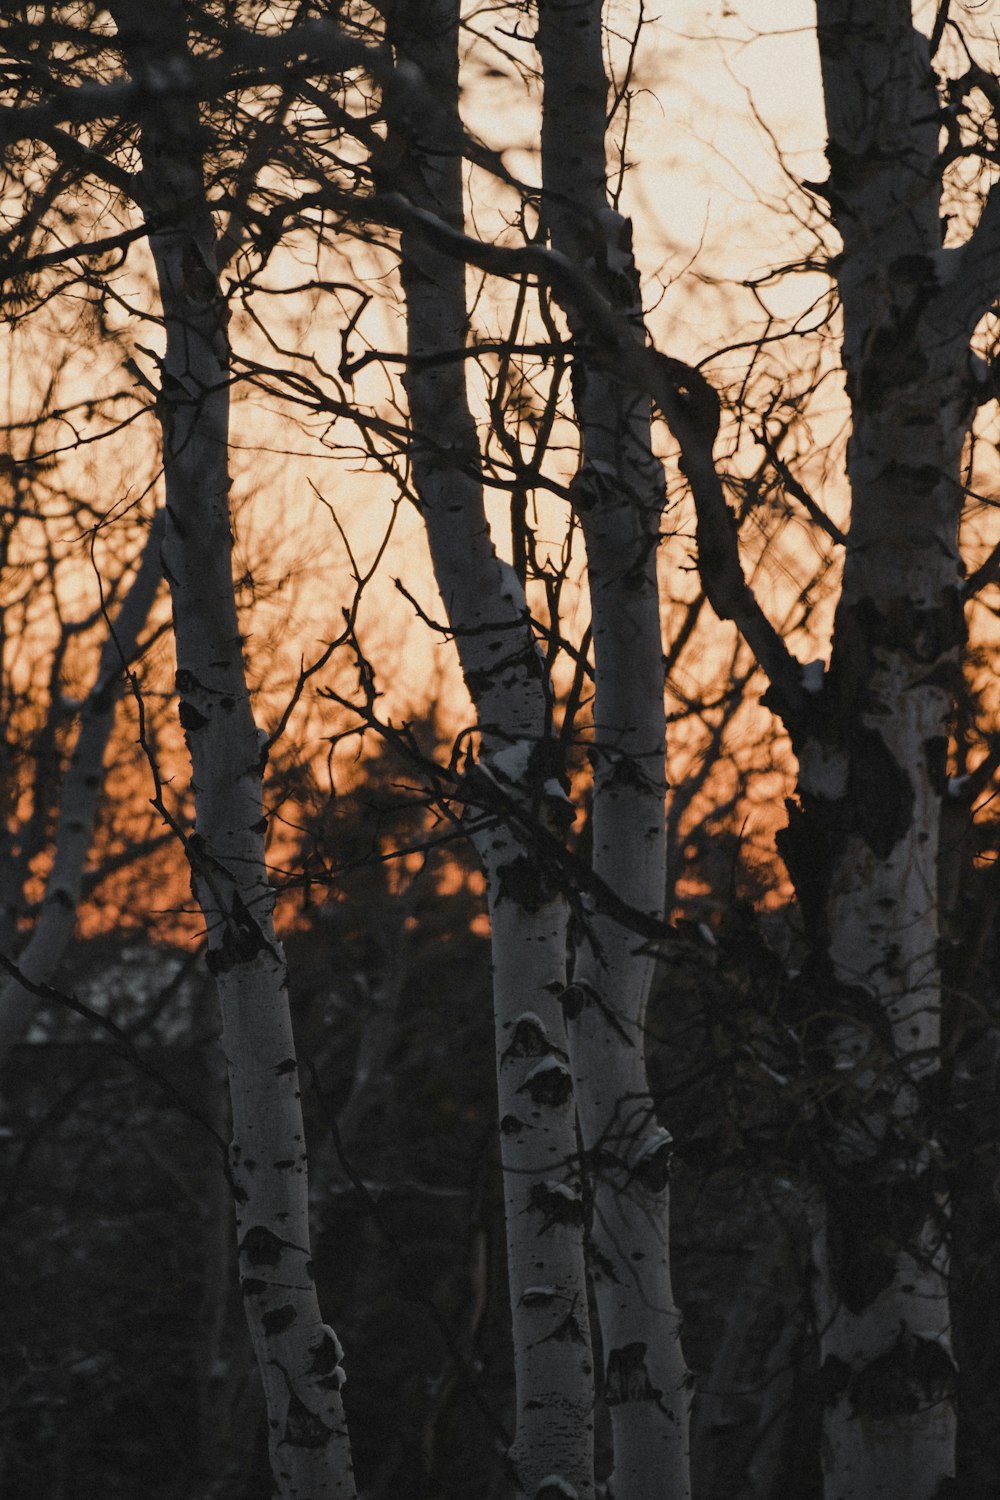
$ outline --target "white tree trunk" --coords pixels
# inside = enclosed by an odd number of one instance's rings
[[[819,37],[829,133],[827,198],[845,245],[837,269],[844,314],[844,360],[853,421],[848,455],[852,516],[829,673],[793,737],[800,764],[799,799],[781,843],[813,941],[812,978],[826,1060],[840,1086],[827,1100],[816,1156],[824,1165],[814,1204],[815,1316],[820,1338],[825,1409],[823,1459],[825,1500],[935,1500],[954,1476],[954,1369],[949,1340],[947,1229],[942,1165],[934,1134],[939,1071],[941,984],[938,960],[937,871],[941,798],[945,788],[948,729],[964,636],[958,532],[962,501],[961,457],[972,414],[967,325],[948,289],[948,255],[942,253],[938,99],[925,40],[913,27],[909,0],[859,10],[847,0],[818,0]]]
[[[166,328],[161,401],[167,521],[163,560],[173,602],[180,716],[191,755],[197,827],[186,843],[194,888],[209,931],[208,963],[217,980],[232,1105],[231,1169],[236,1208],[241,1286],[265,1395],[273,1476],[281,1500],[353,1500],[355,1488],[341,1396],[343,1351],[319,1311],[310,1253],[306,1155],[284,956],[272,923],[273,896],[265,869],[262,775],[267,753],[251,711],[233,591],[229,507],[227,314],[216,274],[214,227],[203,187],[198,105],[182,86],[188,62],[183,6],[172,0],[150,6],[138,0],[120,0],[112,8],[130,70],[146,87],[141,119],[142,191]]]
[[[583,1249],[583,1203],[564,1019],[558,998],[566,983],[567,900],[542,869],[529,841],[506,827],[505,804],[556,825],[567,806],[554,763],[547,684],[531,630],[525,597],[513,570],[497,559],[486,519],[481,484],[468,473],[478,465],[479,451],[460,361],[429,363],[427,356],[464,347],[467,330],[464,266],[404,234],[401,255],[411,362],[405,378],[413,435],[413,473],[437,579],[476,711],[481,740],[479,766],[471,784],[498,809],[496,817],[474,816],[475,840],[487,876],[491,917],[502,1165],[505,1185],[508,1264],[515,1358],[517,1419],[510,1459],[517,1490],[535,1500],[588,1499],[593,1495],[593,1370]],[[419,65],[443,111],[456,104],[458,7],[450,0],[426,5],[395,4],[390,13],[390,38],[402,54]],[[410,199],[462,226],[461,162],[446,141],[447,115],[421,123],[416,149],[398,170]]]
[[[936,528],[938,547],[900,546],[899,540],[920,497],[863,481],[858,453],[851,467],[856,507],[852,539],[863,565],[846,568],[827,704],[835,709],[839,672],[857,673],[845,744],[800,746],[799,806],[782,844],[814,926],[816,1009],[836,1018],[826,1033],[827,1056],[844,1092],[831,1110],[826,1135],[827,1183],[815,1206],[815,1319],[820,1332],[825,1408],[824,1467],[826,1500],[931,1500],[954,1471],[954,1377],[949,1334],[946,1195],[932,1117],[940,1065],[940,988],[936,881],[940,806],[950,702],[946,668],[957,668],[955,525]],[[896,537],[881,537],[868,552],[862,539],[869,503]],[[911,433],[904,438],[911,453],[921,442]]]
[[[104,785],[104,761],[127,666],[131,663],[162,578],[161,550],[163,534],[163,512],[154,517],[137,572],[101,651],[95,682],[83,705],[77,739],[62,784],[52,866],[48,875],[41,910],[28,942],[16,959],[25,978],[36,983],[50,979],[61,961],[75,927],[89,853]],[[9,979],[0,991],[0,1065],[26,1031],[37,1003],[36,997],[15,980]]]
[[[537,1500],[558,1500],[563,1495],[592,1496],[594,1375],[583,1251],[584,1208],[564,1021],[558,998],[564,988],[567,915],[565,898],[531,879],[532,854],[499,826],[476,840],[487,873],[492,930],[498,1090],[517,1398],[517,1426],[509,1457],[521,1490]]]
[[[668,1186],[669,1136],[657,1123],[644,1059],[645,1014],[655,960],[641,940],[607,916],[591,911],[566,1000],[577,1105],[593,1192],[592,1271],[599,1313],[615,1450],[611,1490],[616,1500],[684,1500],[689,1494],[689,1379],[680,1344],[680,1319],[670,1283]],[[650,449],[650,398],[620,383],[588,344],[586,321],[566,308],[578,346],[573,385],[584,453],[572,492],[586,542],[595,657],[593,863],[595,873],[633,908],[661,919],[665,896],[665,747],[664,682],[656,556],[665,489],[662,467]],[[606,186],[605,129],[608,89],[603,63],[601,0],[540,0],[537,40],[544,73],[543,210],[554,247],[591,273],[622,317],[643,328],[629,223],[609,207]]]

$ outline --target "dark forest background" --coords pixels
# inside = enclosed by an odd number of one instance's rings
[[[490,961],[473,861],[457,840],[403,868],[391,853],[417,844],[424,813],[401,769],[386,754],[369,763],[364,783],[305,829],[302,867],[342,872],[287,894],[296,916],[287,943],[313,1172],[317,1272],[322,1304],[347,1349],[347,1399],[361,1492],[370,1500],[487,1500],[502,1493],[512,1381],[493,1071]],[[76,942],[57,983],[118,1025],[133,1049],[58,1004],[41,1005],[30,1037],[14,1050],[4,1083],[0,1430],[6,1500],[265,1500],[270,1491],[262,1407],[239,1298],[229,1192],[212,1128],[226,1136],[225,1087],[212,982],[198,952],[147,944],[135,935]],[[720,858],[719,840],[693,847],[692,896],[678,908],[650,1011],[650,1059],[661,1119],[673,1134],[673,1245],[686,1355],[696,1383],[693,1475],[701,1500],[818,1497],[819,1372],[808,1314],[809,1240],[803,1209],[806,1174],[821,1153],[823,1098],[809,1059],[810,1015],[822,1006],[799,962],[796,908],[762,909],[759,870],[746,867],[735,836]],[[949,1164],[955,1234],[954,1335],[961,1373],[958,1494],[976,1500],[993,1493],[1000,1466],[1000,1127],[995,939],[987,935],[995,876],[970,864],[949,957],[952,1040],[938,1122]],[[846,1244],[848,1275],[867,1273]]]

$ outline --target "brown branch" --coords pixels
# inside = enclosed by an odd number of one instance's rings
[[[940,46],[949,17],[950,0],[939,0],[938,8],[933,25],[929,40],[929,47],[930,57],[932,61]]]
[[[3,274],[5,280],[15,276],[24,276],[49,267],[125,249],[133,243],[147,238],[155,226],[149,222],[91,242],[83,241],[55,250],[6,261]]]
[[[759,441],[779,477],[786,492],[798,500],[816,525],[839,546],[847,546],[847,536],[823,510],[791,471],[768,436],[766,431],[762,431]]]
[[[982,564],[966,579],[963,589],[963,597],[967,600],[973,598],[984,588],[990,584],[1000,581],[1000,543],[997,543]]]

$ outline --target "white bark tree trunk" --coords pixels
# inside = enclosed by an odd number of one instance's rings
[[[36,983],[50,980],[61,960],[74,930],[84,882],[85,869],[104,786],[104,761],[127,666],[131,663],[162,578],[163,515],[159,512],[152,522],[140,565],[102,649],[95,681],[83,705],[77,739],[62,783],[52,866],[48,875],[41,910],[28,942],[16,959],[24,977]],[[0,1066],[26,1031],[37,1003],[36,997],[15,980],[9,979],[0,991]]]
[[[516,1372],[516,1429],[509,1458],[518,1492],[537,1500],[593,1497],[593,1370],[583,1249],[583,1203],[564,1018],[558,1001],[566,980],[568,901],[542,869],[532,846],[505,826],[504,803],[532,811],[555,827],[567,807],[555,762],[548,691],[520,585],[512,569],[497,558],[485,515],[481,482],[472,476],[480,457],[460,360],[430,364],[428,356],[462,349],[467,339],[465,266],[404,233],[401,254],[411,363],[405,376],[413,435],[413,473],[434,565],[481,733],[479,766],[473,776],[485,803],[499,807],[495,818],[476,817],[475,842],[487,875],[491,918],[501,1149],[505,1191],[508,1265]],[[458,108],[458,7],[450,0],[397,4],[389,12],[389,36],[399,53],[419,65],[443,113],[432,122],[404,122],[417,141],[397,170],[396,182],[412,201],[460,228],[463,218],[461,162],[447,136],[449,107]]]
[[[820,1147],[824,1168],[815,1203],[815,1316],[820,1335],[824,1399],[825,1500],[935,1500],[954,1477],[954,1369],[949,1340],[947,1223],[934,1117],[939,1071],[941,984],[938,960],[937,874],[940,804],[945,787],[948,732],[964,635],[958,531],[962,502],[961,457],[972,414],[967,322],[949,290],[949,253],[942,252],[938,98],[925,40],[913,27],[909,0],[862,8],[845,0],[818,0],[819,37],[829,133],[827,199],[845,246],[837,269],[844,314],[843,355],[854,426],[848,452],[852,518],[829,672],[793,737],[800,764],[798,799],[781,845],[811,934],[816,1009],[836,1019],[823,1030],[824,1063],[842,1085],[829,1105]]]
[[[668,1134],[657,1123],[645,1064],[645,1011],[656,960],[638,938],[608,916],[591,911],[566,1000],[577,1106],[593,1193],[592,1270],[604,1348],[605,1392],[614,1432],[614,1467],[610,1488],[616,1500],[685,1500],[689,1494],[689,1379],[680,1344],[680,1317],[672,1292],[669,1253]],[[586,323],[570,303],[566,309],[578,347],[574,368],[574,395],[584,451],[572,492],[586,542],[595,657],[593,871],[632,908],[662,919],[665,894],[665,746],[664,677],[656,562],[660,519],[665,499],[664,473],[650,446],[650,398],[616,379],[589,341]],[[629,223],[609,206],[606,184],[607,77],[604,70],[601,0],[540,0],[537,39],[544,74],[543,210],[554,248],[591,274],[610,302],[642,337],[642,312]]]
[[[140,113],[143,209],[148,219],[166,331],[160,403],[166,490],[166,532],[163,561],[173,603],[180,717],[191,754],[197,827],[186,843],[193,883],[209,932],[208,961],[218,986],[232,1105],[231,1169],[236,1208],[241,1287],[265,1395],[272,1471],[281,1500],[353,1500],[355,1488],[341,1396],[343,1351],[319,1311],[310,1253],[306,1152],[284,956],[272,923],[273,899],[265,868],[262,776],[267,750],[252,715],[234,598],[229,510],[227,313],[218,282],[214,227],[202,179],[202,135],[195,98],[182,87],[189,66],[183,6],[175,1],[120,0],[111,7],[130,71],[145,91]]]

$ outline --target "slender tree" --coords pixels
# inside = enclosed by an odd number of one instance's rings
[[[843,317],[842,353],[852,424],[847,460],[852,510],[829,663],[819,677],[783,649],[743,578],[730,519],[711,471],[708,443],[680,439],[699,514],[699,567],[715,611],[739,625],[771,680],[769,702],[780,711],[798,762],[798,784],[780,847],[795,884],[811,950],[804,997],[809,1054],[824,1101],[812,1139],[815,1319],[820,1342],[824,1403],[824,1481],[827,1500],[928,1500],[947,1491],[955,1466],[955,1371],[949,1336],[946,1188],[939,1136],[941,1089],[941,977],[939,963],[938,865],[950,728],[965,637],[963,567],[958,542],[965,492],[962,460],[977,405],[992,395],[992,372],[973,355],[970,340],[995,297],[996,192],[988,193],[965,241],[943,249],[948,170],[957,157],[988,151],[957,124],[974,90],[994,99],[996,86],[975,63],[958,79],[939,78],[908,0],[872,8],[842,0],[817,0],[818,37],[827,117],[829,178],[811,189],[826,206],[844,248],[832,261]],[[940,43],[948,10],[940,6],[932,44]]]
[[[569,1009],[571,1053],[582,1134],[593,1190],[592,1264],[604,1353],[604,1390],[614,1434],[613,1493],[622,1500],[689,1496],[689,1380],[680,1345],[680,1317],[671,1288],[668,1199],[669,1135],[657,1121],[645,1067],[645,1012],[655,965],[655,952],[611,916],[591,911],[576,957]],[[660,520],[666,497],[663,467],[652,451],[650,394],[617,377],[572,297],[565,306],[574,340],[573,393],[583,452],[570,492],[585,537],[595,668],[592,835],[594,873],[632,909],[661,920],[666,893],[664,673],[657,566]],[[638,341],[645,338],[630,224],[609,202],[606,178],[609,97],[601,1],[540,0],[536,41],[542,63],[544,102],[542,134],[543,212],[552,247],[588,275]]]
[[[190,751],[195,788],[195,830],[185,842],[193,884],[209,930],[208,962],[217,980],[230,1085],[233,1133],[229,1160],[236,1206],[241,1286],[265,1395],[271,1465],[279,1495],[307,1500],[354,1496],[355,1488],[341,1395],[341,1345],[320,1314],[311,1264],[307,1168],[296,1059],[286,988],[286,962],[272,922],[274,896],[265,871],[262,779],[268,743],[253,721],[233,588],[229,502],[229,356],[226,309],[218,278],[215,228],[204,188],[202,139],[196,96],[184,83],[192,75],[183,5],[170,0],[154,10],[134,0],[122,0],[111,8],[131,77],[138,86],[142,206],[148,225],[166,333],[158,407],[162,436],[167,518],[162,558],[172,597],[181,721]],[[170,91],[166,108],[161,79]]]
[[[74,930],[85,883],[86,867],[104,786],[104,763],[121,693],[162,580],[160,553],[163,531],[162,512],[152,522],[136,574],[109,629],[100,657],[95,680],[79,707],[80,725],[70,759],[59,787],[59,812],[52,837],[53,857],[40,910],[28,941],[17,955],[18,968],[33,982],[49,980],[60,964]],[[0,1063],[22,1037],[37,1003],[34,996],[15,980],[9,979],[0,992]],[[34,851],[26,847],[21,859],[10,858],[10,873],[27,871]],[[50,714],[59,715],[62,705],[57,701],[50,703]]]
[[[500,1123],[517,1390],[511,1481],[529,1500],[592,1499],[595,1391],[602,1389],[612,1417],[616,1500],[686,1500],[688,1385],[667,1259],[667,1136],[657,1123],[642,1051],[654,949],[665,936],[664,677],[656,562],[665,484],[649,438],[654,406],[671,427],[697,514],[697,554],[704,597],[756,657],[795,757],[796,788],[780,845],[798,897],[808,955],[793,992],[809,1119],[798,1126],[812,1227],[812,1312],[819,1348],[826,1500],[942,1500],[955,1474],[955,1369],[949,1341],[947,1183],[942,1125],[942,817],[969,806],[947,777],[969,593],[998,573],[995,555],[965,581],[959,540],[974,412],[1000,389],[980,326],[994,301],[997,189],[957,202],[970,161],[995,165],[996,79],[962,42],[942,2],[928,43],[907,0],[816,0],[831,169],[826,183],[806,185],[842,241],[827,267],[839,298],[851,431],[847,462],[853,515],[845,536],[806,494],[808,515],[845,554],[828,664],[799,662],[748,584],[716,446],[720,403],[703,375],[649,345],[627,223],[606,187],[608,89],[599,5],[540,0],[535,41],[543,75],[542,185],[522,198],[539,233],[485,242],[465,230],[463,158],[520,188],[503,163],[459,124],[459,13],[452,0],[397,0],[384,8],[387,47],[301,15],[241,31],[234,8],[117,0],[111,9],[130,77],[107,77],[108,30],[93,29],[103,80],[55,86],[2,130],[44,143],[58,165],[3,243],[19,276],[85,255],[35,235],[81,171],[139,207],[143,220],[106,237],[104,253],[150,239],[166,348],[148,359],[162,437],[167,501],[163,560],[173,599],[181,721],[190,751],[197,823],[185,843],[221,1000],[232,1097],[241,1280],[268,1406],[273,1469],[282,1495],[351,1495],[339,1345],[320,1317],[310,1268],[303,1133],[285,984],[264,860],[263,775],[268,742],[254,724],[233,593],[228,495],[232,364],[219,266],[237,243],[265,264],[289,224],[323,255],[330,218],[372,237],[398,231],[406,321],[406,417],[368,424],[405,464],[476,718],[473,749],[449,781],[486,875],[492,930]],[[567,487],[541,450],[525,465],[494,401],[488,441],[477,432],[467,389],[468,267],[541,289],[540,321],[554,337],[542,360],[570,363],[580,468]],[[537,485],[566,500],[587,544],[588,635],[567,643],[555,593],[545,623],[529,616],[527,495]],[[216,98],[236,80],[280,78],[286,114],[254,137],[273,170],[262,192],[226,173],[227,240],[221,250],[205,181]],[[584,847],[572,847],[563,753],[573,734],[557,721],[552,664],[565,644],[574,660],[575,708],[592,680],[593,805]],[[287,367],[242,364],[259,389],[282,390],[324,420],[353,414],[343,388],[321,366],[278,350]],[[89,806],[69,771],[52,889],[75,897]],[[514,496],[514,568],[500,561],[487,520],[484,486],[496,477]],[[382,85],[367,114],[340,79],[348,65]],[[595,1384],[587,1308],[587,1250],[605,1368]],[[556,374],[541,427],[550,432],[569,407]],[[14,75],[36,91],[40,62],[28,46]],[[782,457],[767,457],[786,494],[805,494]],[[80,766],[100,761],[97,716]],[[117,618],[119,654],[128,657],[126,602]],[[335,161],[330,134],[343,127],[352,145]],[[126,170],[137,118],[139,173]],[[107,718],[105,660],[95,703]],[[934,56],[955,61],[949,77],[934,74]],[[722,1362],[741,1368],[733,1332]]]
[[[568,806],[553,728],[550,688],[532,631],[524,590],[514,570],[498,558],[486,519],[482,484],[474,475],[479,449],[461,358],[468,331],[464,264],[404,232],[401,241],[401,278],[406,299],[408,368],[404,378],[412,427],[414,480],[436,576],[476,714],[481,746],[474,778],[483,810],[469,825],[487,877],[491,921],[501,1149],[506,1209],[508,1269],[515,1352],[517,1417],[510,1459],[518,1492],[539,1500],[593,1496],[593,1369],[583,1250],[583,1200],[563,1011],[569,908],[566,896],[538,864],[531,842],[502,814],[505,803],[556,832],[564,823]],[[401,58],[419,67],[437,107],[436,120],[396,119],[388,150],[399,154],[391,186],[460,231],[464,222],[461,159],[456,151],[460,12],[452,0],[402,1],[386,10],[389,38]]]

